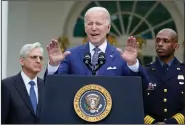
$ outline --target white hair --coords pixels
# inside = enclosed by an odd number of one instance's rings
[[[22,58],[27,57],[27,56],[30,52],[31,51],[36,48],[40,48],[40,49],[43,55],[43,51],[44,52],[43,48],[42,48],[40,43],[38,42],[31,44],[26,44],[21,48],[20,53],[20,58]]]
[[[93,7],[89,9],[88,9],[85,14],[84,19],[85,25],[86,23],[86,18],[87,14],[93,11],[104,11],[106,14],[106,18],[108,22],[106,23],[109,24],[111,23],[111,19],[110,14],[106,8],[102,7]]]

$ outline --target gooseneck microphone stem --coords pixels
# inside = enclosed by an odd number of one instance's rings
[[[96,68],[97,66],[92,65],[92,75],[96,75],[96,70],[97,72]],[[98,64],[97,63],[97,65],[98,65]]]
[[[99,53],[98,62],[95,66],[91,64],[91,54],[89,53],[85,54],[84,57],[83,61],[87,67],[92,73],[92,75],[96,75],[96,73],[100,68],[101,66],[105,64],[106,59],[105,58],[105,54],[102,52]]]
[[[94,70],[92,70],[92,75],[96,75],[96,71]]]
[[[91,54],[90,53],[86,53],[84,56],[83,61],[89,70],[92,71],[91,57]]]
[[[96,67],[95,65],[92,71],[92,74],[96,75],[96,73],[100,68],[101,67],[105,64],[106,60],[105,58],[105,54],[102,52],[100,52],[98,58],[98,64],[97,62]]]

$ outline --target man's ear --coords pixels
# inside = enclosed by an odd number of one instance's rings
[[[24,66],[24,59],[22,58],[20,58],[20,62],[21,66]]]
[[[107,34],[110,32],[111,24],[108,24],[108,29]]]
[[[176,51],[179,47],[181,45],[177,43],[176,43],[175,43],[174,47]]]

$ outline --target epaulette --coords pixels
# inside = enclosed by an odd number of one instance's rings
[[[180,62],[181,65],[185,65],[185,62],[181,61]]]
[[[145,65],[145,67],[148,67],[154,64],[154,62],[152,62],[150,63]]]

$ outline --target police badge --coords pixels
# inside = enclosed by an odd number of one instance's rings
[[[83,87],[77,92],[74,98],[74,109],[78,116],[84,120],[90,122],[97,122],[103,119],[109,114],[112,107],[112,101],[111,97],[109,93],[106,89],[99,85],[91,84]]]
[[[149,83],[148,86],[147,90],[154,90],[155,86],[156,88],[156,83]]]

